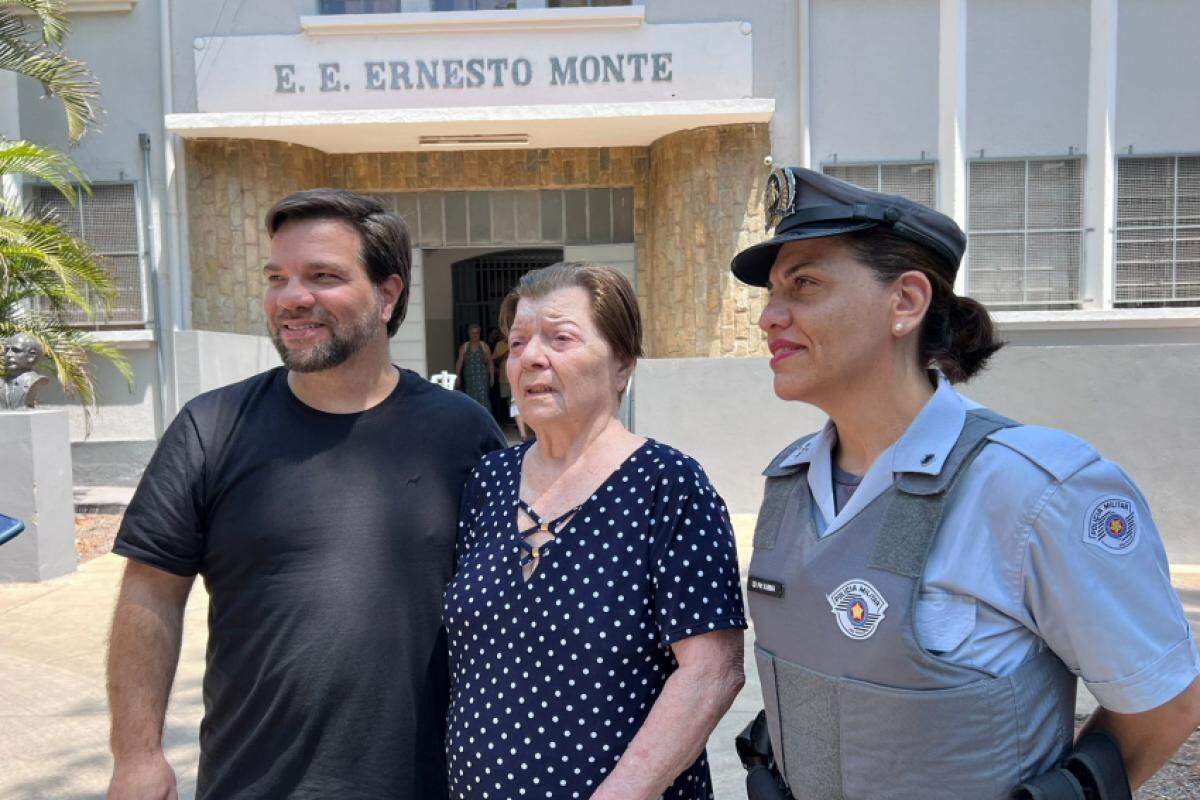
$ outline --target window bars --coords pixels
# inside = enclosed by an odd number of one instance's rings
[[[1115,301],[1118,306],[1147,306],[1200,305],[1200,155],[1157,157],[1122,157],[1117,159],[1115,245]]]
[[[966,293],[996,309],[1053,309],[1079,307],[1083,256],[1083,162],[1082,158],[977,160],[969,163],[966,274]]]
[[[870,190],[901,196],[932,208],[936,208],[936,163],[927,161],[914,162],[895,162],[840,164],[829,164],[822,166],[823,173]]]
[[[137,197],[133,183],[92,185],[91,194],[79,192],[77,205],[73,206],[52,186],[34,185],[29,188],[34,211],[52,214],[67,232],[84,241],[91,247],[112,279],[117,296],[109,307],[96,307],[96,316],[92,319],[78,309],[68,308],[63,315],[65,323],[80,326],[114,326],[143,324],[147,318],[143,292],[144,286],[137,207]],[[48,307],[40,304],[41,311]]]
[[[634,239],[634,205],[632,188],[588,188],[575,189],[493,191],[434,191],[373,194],[387,207],[396,211],[408,224],[414,245],[425,247],[483,244],[577,244],[632,243]]]
[[[412,0],[319,0],[318,13],[324,15],[347,14],[390,13],[417,11],[470,11],[493,10],[514,10],[522,7],[518,0],[425,0],[419,3]],[[544,0],[544,8],[566,8],[628,6],[632,4],[632,0]]]

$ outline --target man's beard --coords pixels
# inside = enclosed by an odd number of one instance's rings
[[[269,333],[286,369],[301,373],[308,373],[326,370],[340,365],[363,349],[377,333],[380,325],[378,318],[380,309],[376,303],[374,308],[367,309],[362,315],[343,326],[336,322],[328,315],[315,309],[310,318],[326,327],[329,334],[328,339],[303,350],[290,350],[280,336],[282,321]]]

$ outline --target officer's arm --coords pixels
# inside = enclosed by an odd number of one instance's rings
[[[181,644],[183,612],[194,578],[178,576],[131,560],[127,565],[114,615],[110,638],[107,669],[107,685],[111,719],[110,743],[114,759],[114,771],[108,793],[109,800],[172,800],[176,798],[175,777],[163,754],[162,735],[168,697],[178,662]]]
[[[1121,714],[1101,708],[1089,718],[1080,735],[1095,730],[1105,731],[1113,735],[1120,747],[1131,786],[1135,790],[1154,775],[1200,725],[1200,677],[1173,699],[1158,707],[1141,713]]]
[[[1098,458],[1072,474],[1051,491],[1029,532],[1025,566],[1025,598],[1038,634],[1086,684],[1103,709],[1088,721],[1085,731],[1103,730],[1113,734],[1122,752],[1130,782],[1135,788],[1151,777],[1200,723],[1200,659],[1180,602],[1171,584],[1166,552],[1144,497],[1129,477],[1116,465]]]
[[[703,750],[710,734],[732,703],[745,681],[743,667],[743,630],[717,630],[673,643],[672,649],[679,666],[666,682],[646,719],[612,772],[592,796],[592,800],[653,800],[660,797],[680,773],[693,764]]]

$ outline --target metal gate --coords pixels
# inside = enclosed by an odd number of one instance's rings
[[[471,324],[479,324],[482,338],[486,340],[491,330],[498,327],[498,314],[502,300],[522,276],[528,272],[561,261],[564,255],[561,248],[504,250],[451,264],[453,293],[453,320],[456,343],[455,348],[468,338],[467,330]]]

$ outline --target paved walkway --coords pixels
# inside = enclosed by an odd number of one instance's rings
[[[107,748],[107,721],[104,688],[104,650],[110,614],[124,560],[109,554],[82,565],[75,575],[42,584],[0,585],[0,798],[16,800],[96,800],[103,797],[111,766]],[[167,719],[165,740],[169,759],[178,771],[181,800],[191,800],[194,794],[197,732],[202,711],[201,687],[205,641],[206,594],[198,584],[186,609],[183,652]],[[747,656],[748,684],[712,738],[709,751],[716,783],[716,796],[722,800],[745,797],[743,773],[731,747],[732,738],[761,708],[752,658]],[[1177,577],[1180,593],[1193,624],[1200,634],[1200,572],[1189,571]],[[746,515],[734,519],[742,547],[748,545],[754,517]],[[1080,698],[1090,706],[1090,697],[1083,691]]]

